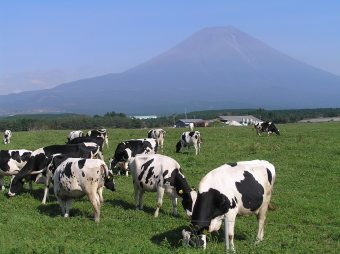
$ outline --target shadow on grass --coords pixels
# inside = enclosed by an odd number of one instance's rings
[[[58,203],[54,203],[52,204],[40,205],[39,204],[38,209],[40,213],[51,217],[55,217],[62,216],[61,211],[61,209]],[[84,217],[89,219],[93,219],[93,214],[89,214],[76,208],[71,208],[70,211],[70,217]]]
[[[132,204],[120,199],[114,199],[112,200],[106,200],[105,203],[107,203],[113,206],[114,207],[120,207],[124,209],[125,210],[136,210],[134,204]],[[152,208],[147,206],[143,206],[143,211],[145,212],[153,215],[155,211],[155,208]],[[160,213],[162,213],[162,210],[160,210]]]

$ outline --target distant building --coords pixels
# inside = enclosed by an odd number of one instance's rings
[[[245,115],[243,116],[219,116],[220,121],[228,125],[237,126],[244,126],[251,125],[256,123],[261,122],[261,120],[251,115]]]
[[[131,116],[131,118],[140,119],[140,120],[149,119],[155,119],[158,117],[155,115],[149,115],[147,116]]]
[[[180,119],[176,121],[175,126],[176,128],[185,127],[189,127],[189,124],[192,123],[193,123],[195,127],[207,127],[209,125],[209,121],[208,121],[201,119]]]
[[[327,122],[340,121],[340,117],[325,117],[323,118],[318,118],[304,119],[297,122],[299,123],[314,123]]]

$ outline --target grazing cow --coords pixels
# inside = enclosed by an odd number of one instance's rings
[[[234,163],[234,164],[226,164],[211,171],[202,179],[199,185],[199,190],[192,214],[191,225],[191,231],[182,230],[183,240],[183,245],[187,246],[190,244],[201,247],[206,248],[206,231],[210,232],[219,230],[224,216],[226,216],[228,223],[228,236],[230,241],[231,249],[234,249],[234,226],[237,215],[247,215],[256,214],[258,222],[258,228],[257,241],[263,240],[264,230],[264,223],[275,180],[275,168],[270,162],[256,160],[255,161]]]
[[[12,136],[12,132],[9,130],[5,130],[3,134],[3,142],[5,145],[10,143],[10,140]]]
[[[86,136],[91,137],[95,137],[99,138],[99,137],[103,139],[103,141],[104,139],[107,146],[108,147],[109,147],[107,131],[106,129],[102,128],[103,129],[90,130],[86,135]]]
[[[97,155],[99,151],[99,147],[94,143],[80,143],[82,144],[68,145],[53,145],[37,149],[38,150],[33,151],[27,163],[12,180],[8,194],[8,196],[13,197],[17,193],[21,191],[23,187],[23,180],[31,175],[35,175],[35,181],[37,175],[41,173],[46,166],[47,161],[48,157],[54,154],[67,154],[71,157],[93,158]]]
[[[104,160],[104,157],[102,155],[102,151],[104,144],[104,137],[98,136],[100,137],[92,136],[86,136],[84,137],[79,137],[75,138],[68,142],[66,143],[68,144],[90,143],[96,143],[100,148],[101,153],[98,154],[99,158],[100,159]]]
[[[178,153],[181,149],[182,147],[186,147],[189,149],[190,146],[194,144],[196,156],[197,155],[200,153],[200,147],[201,141],[200,132],[198,131],[193,131],[189,132],[189,131],[187,132],[183,132],[180,138],[180,139],[176,145],[176,152]]]
[[[157,192],[157,207],[153,217],[158,217],[160,208],[162,205],[164,192],[168,194],[172,201],[173,209],[173,215],[177,216],[177,198],[178,196],[182,198],[182,204],[188,216],[191,216],[193,204],[197,194],[194,190],[190,188],[183,174],[182,174],[180,166],[177,161],[167,156],[156,154],[149,155],[138,155],[128,164],[132,174],[135,196],[135,203],[136,209],[143,209],[143,195],[145,191],[152,192]]]
[[[189,129],[191,132],[194,131],[194,123],[189,123]]]
[[[4,190],[5,189],[3,179],[4,176],[12,176],[12,177],[18,173],[26,164],[32,153],[32,151],[21,149],[19,150],[0,150],[0,190]]]
[[[81,130],[77,130],[75,131],[71,131],[69,134],[67,138],[68,142],[69,142],[76,138],[83,137],[83,131]]]
[[[278,129],[276,127],[273,122],[269,122],[267,121],[265,122],[261,122],[254,124],[255,130],[256,128],[256,133],[260,136],[262,132],[267,132],[268,136],[273,133],[277,133],[275,134],[280,135],[280,133]]]
[[[104,201],[102,193],[104,186],[112,191],[115,190],[114,182],[112,172],[108,170],[105,162],[99,159],[69,158],[64,161],[56,168],[53,179],[54,179],[54,192],[62,211],[63,217],[69,217],[69,212],[74,198],[79,198],[87,195],[95,211],[94,217],[96,222],[99,222],[100,218],[100,208]]]
[[[148,138],[153,138],[157,140],[158,144],[158,145],[161,149],[162,153],[163,151],[164,139],[166,131],[165,131],[162,129],[151,129],[148,133]]]

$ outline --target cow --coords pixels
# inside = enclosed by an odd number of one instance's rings
[[[191,132],[194,131],[194,123],[189,123],[189,129]]]
[[[273,133],[277,133],[275,134],[280,135],[280,133],[276,126],[275,126],[273,122],[269,122],[267,121],[265,122],[259,122],[254,124],[255,129],[257,134],[258,134],[260,137],[262,132],[267,132],[268,136]]]
[[[201,138],[200,132],[198,131],[186,131],[188,132],[183,132],[180,137],[180,140],[177,142],[176,147],[176,152],[178,153],[181,149],[183,147],[187,147],[189,150],[189,148],[192,144],[195,148],[195,153],[197,156],[200,152],[200,144],[202,143]]]
[[[82,144],[66,145],[53,145],[37,149],[38,150],[33,151],[26,165],[19,171],[11,181],[10,188],[8,192],[8,196],[12,197],[22,190],[23,186],[24,179],[31,176],[29,175],[34,175],[35,180],[37,179],[37,175],[41,174],[44,168],[46,167],[47,159],[51,155],[60,153],[70,155],[70,157],[74,157],[93,158],[97,155],[99,151],[99,147],[94,143],[80,143]]]
[[[12,134],[11,130],[5,130],[3,134],[3,142],[5,145],[10,143],[10,140],[12,136]]]
[[[89,132],[85,135],[88,137],[98,137],[103,138],[101,139],[105,140],[105,142],[108,148],[109,146],[109,144],[107,130],[103,128],[101,129],[96,129],[88,131]]]
[[[152,138],[156,139],[161,150],[163,152],[164,139],[166,131],[162,129],[151,129],[148,133],[148,138]]]
[[[115,187],[112,172],[108,170],[105,162],[99,159],[69,158],[68,158],[59,165],[56,169],[53,177],[54,181],[54,192],[62,211],[63,217],[69,217],[69,213],[74,198],[79,198],[87,195],[95,211],[95,222],[99,222],[100,218],[100,208],[104,201],[102,193],[104,186],[112,191],[115,191]]]
[[[102,152],[104,144],[104,137],[98,136],[100,137],[92,136],[84,136],[82,137],[78,137],[71,140],[66,143],[67,144],[71,144],[88,143],[96,143],[100,148],[100,153],[98,153],[98,158],[104,160],[104,158],[102,154]]]
[[[230,242],[231,249],[234,250],[234,226],[237,215],[249,215],[254,214],[257,216],[258,224],[257,242],[262,241],[264,234],[264,224],[268,207],[270,201],[275,180],[275,169],[273,165],[267,161],[261,160],[247,162],[246,161],[237,163],[223,165],[211,171],[201,179],[199,189],[196,201],[194,205],[191,221],[190,231],[183,230],[182,233],[184,246],[191,244],[200,247],[206,248],[206,232],[218,231],[225,215],[228,222],[228,235]]]
[[[157,207],[153,217],[158,217],[160,209],[162,205],[164,192],[167,193],[172,201],[173,209],[173,215],[177,217],[177,198],[178,196],[182,198],[182,205],[188,216],[191,216],[193,204],[193,200],[196,200],[196,191],[189,186],[185,177],[181,171],[181,168],[177,161],[167,156],[158,154],[152,154],[148,155],[137,155],[129,164],[133,180],[135,199],[135,205],[136,209],[143,209],[143,195],[145,191],[150,192],[157,192]]]
[[[112,158],[109,163],[110,167],[110,169],[114,169],[119,163],[118,172],[118,174],[120,174],[120,170],[124,170],[126,174],[127,177],[128,175],[128,162],[132,159],[138,154],[153,154],[157,153],[158,148],[158,144],[156,140],[151,138],[146,138],[144,139],[136,139],[128,140],[120,142],[117,146],[114,154]]]
[[[71,131],[68,136],[67,138],[68,142],[68,143],[74,139],[76,138],[83,137],[83,131],[81,130],[74,130],[76,131]]]
[[[0,189],[3,190],[5,189],[3,179],[4,176],[12,176],[12,178],[25,166],[33,151],[22,149],[19,150],[0,150]]]

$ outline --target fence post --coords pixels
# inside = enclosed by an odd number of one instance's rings
[[[228,226],[228,222],[226,214],[224,217],[225,236],[225,252],[228,253],[229,251],[229,241]]]

